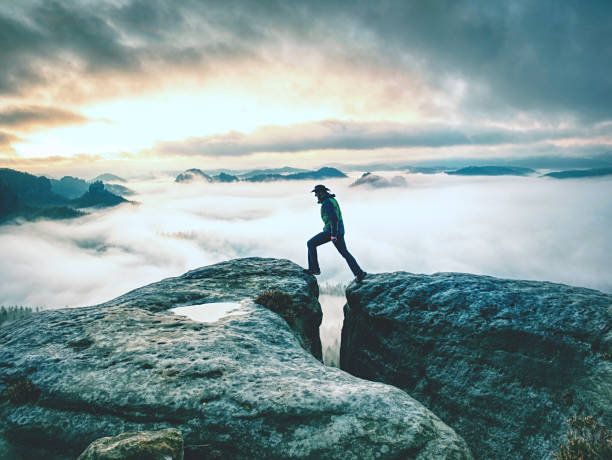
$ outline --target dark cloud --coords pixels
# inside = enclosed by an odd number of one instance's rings
[[[285,127],[277,126],[261,128],[250,135],[238,132],[189,139],[178,142],[162,142],[155,145],[154,152],[164,155],[240,156],[260,152],[296,152],[314,150],[341,149],[346,150],[371,150],[383,148],[474,146],[488,146],[512,144],[519,145],[531,144],[539,142],[599,134],[612,134],[612,128],[607,126],[595,129],[542,129],[520,130],[482,128],[471,126],[463,126],[456,128],[443,125],[427,125],[419,126],[395,123],[365,123],[328,120],[322,122],[310,123]]]
[[[85,73],[116,69],[133,70],[138,67],[138,61],[130,57],[129,47],[120,44],[120,32],[115,29],[104,19],[106,11],[83,6],[79,7],[54,1],[33,4],[21,10],[21,14],[16,13],[17,7],[12,10],[12,16],[0,13],[0,36],[6,45],[0,48],[0,58],[5,65],[0,73],[0,92],[7,94],[20,93],[33,85],[54,83],[52,75],[66,75],[75,70]]]
[[[424,66],[432,78],[455,76],[471,81],[472,88],[466,103],[473,110],[527,110],[549,115],[554,112],[595,119],[608,119],[612,117],[612,80],[609,76],[612,69],[612,30],[609,19],[612,12],[612,4],[608,1],[575,2],[551,0],[502,2],[443,0],[430,2],[415,1],[398,4],[386,2],[379,8],[366,6],[362,12],[361,26],[374,30],[377,38],[398,55],[406,53],[424,61]]]
[[[40,83],[43,79],[34,69],[30,58],[34,55],[41,55],[44,50],[44,41],[41,34],[17,20],[4,16],[0,13],[0,59],[2,66],[0,73],[0,93],[16,93],[26,84]]]
[[[338,0],[299,2],[269,1],[202,1],[138,0],[122,2],[79,2],[66,0],[26,2],[0,13],[0,93],[9,94],[23,93],[30,85],[51,84],[61,80],[64,71],[92,77],[107,73],[125,75],[162,77],[173,68],[204,68],[210,73],[221,72],[220,64],[249,61],[262,65],[286,61],[299,65],[299,49],[314,53],[330,73],[336,65],[387,75],[420,74],[431,85],[445,92],[450,81],[463,80],[467,85],[461,108],[468,114],[508,118],[524,112],[554,120],[569,116],[588,121],[612,119],[612,30],[609,19],[612,14],[612,4],[608,1],[571,2],[554,0],[498,2],[479,0],[342,1]],[[41,70],[43,64],[52,67],[54,72]]]
[[[69,124],[82,123],[89,119],[77,113],[52,107],[36,106],[12,106],[0,109],[0,126],[16,129],[29,129],[35,127],[44,127]]]
[[[0,13],[0,59],[3,65],[0,71],[0,94],[10,95],[23,94],[32,86],[61,84],[64,77],[73,75],[91,78],[111,76],[139,76],[163,78],[165,73],[177,66],[185,68],[206,64],[212,69],[220,63],[235,59],[245,59],[252,55],[257,45],[252,28],[247,27],[250,12],[243,6],[243,13],[226,8],[226,4],[187,1],[180,4],[159,0],[126,2],[119,4],[111,2],[83,3],[68,0],[63,2],[53,1],[26,2]]]

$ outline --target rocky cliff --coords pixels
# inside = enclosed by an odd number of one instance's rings
[[[348,287],[342,338],[340,367],[357,376],[391,384],[403,389],[430,409],[466,440],[476,459],[546,459],[564,440],[567,419],[574,414],[599,416],[609,427],[612,423],[612,296],[593,290],[545,282],[519,281],[456,273],[439,273],[430,276],[397,272],[367,276],[362,284],[353,284]]]
[[[41,312],[0,329],[0,458],[74,458],[96,439],[121,433],[178,429],[185,440],[185,459],[202,458],[373,458],[472,459],[465,442],[426,408],[400,390],[388,385],[363,380],[320,363],[320,343],[316,333],[321,317],[316,280],[290,261],[253,258],[235,260],[199,269],[136,290],[104,304],[91,307]],[[199,322],[171,313],[169,308],[199,305],[208,310],[219,301],[234,301],[238,305],[231,313],[209,322]],[[287,305],[275,305],[278,314],[253,301],[262,291],[283,291]]]

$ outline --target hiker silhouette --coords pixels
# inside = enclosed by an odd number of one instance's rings
[[[353,274],[358,282],[362,281],[366,274],[360,267],[355,259],[347,249],[344,237],[345,231],[340,208],[334,194],[329,193],[330,190],[324,185],[320,184],[315,186],[313,190],[318,201],[321,205],[321,217],[324,223],[323,231],[314,236],[307,242],[308,252],[308,268],[303,270],[306,274],[319,275],[320,271],[317,254],[317,247],[330,241],[332,241],[338,251],[346,261]]]

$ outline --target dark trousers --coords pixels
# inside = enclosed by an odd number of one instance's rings
[[[317,247],[325,243],[331,241],[331,233],[324,231],[312,237],[307,243],[308,251],[308,268],[314,271],[320,271],[317,254]],[[333,242],[337,250],[347,262],[349,267],[354,275],[355,276],[361,275],[363,273],[353,256],[349,253],[343,236],[338,236],[337,240]]]

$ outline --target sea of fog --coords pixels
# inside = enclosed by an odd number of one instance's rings
[[[0,304],[51,308],[84,306],[104,302],[137,287],[205,265],[233,258],[252,256],[285,258],[306,266],[306,241],[322,229],[319,207],[310,191],[316,181],[294,181],[263,183],[176,183],[168,176],[126,184],[137,193],[129,199],[137,202],[94,212],[83,218],[61,221],[40,221],[0,227]],[[324,181],[337,196],[345,220],[347,246],[366,272],[406,271],[420,273],[458,271],[520,279],[547,280],[612,292],[612,178],[561,180],[537,177],[468,177],[444,175],[404,174],[408,187],[376,189],[349,186],[358,175],[352,177]],[[353,276],[331,243],[319,247],[321,269],[320,284],[348,283]],[[397,172],[377,173],[391,177]]]

